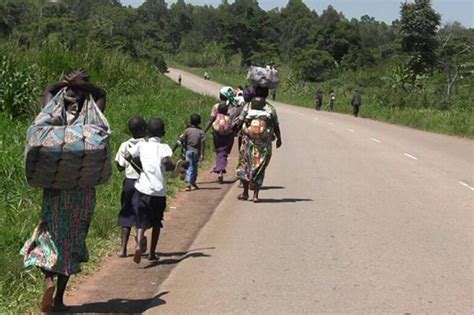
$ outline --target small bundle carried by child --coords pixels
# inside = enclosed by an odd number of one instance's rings
[[[265,67],[251,66],[248,73],[247,78],[253,85],[258,86],[264,87],[270,89],[276,89],[279,84],[280,78],[279,80],[279,75],[278,71],[274,68],[269,66]]]
[[[48,104],[41,111],[27,131],[27,144],[25,150],[25,168],[27,181],[30,186],[48,189],[72,189],[80,187],[94,187],[107,182],[111,175],[110,128],[106,118],[99,109],[91,96],[85,100],[81,110],[77,112],[66,111],[66,104],[68,100],[67,89],[65,88],[58,92]]]

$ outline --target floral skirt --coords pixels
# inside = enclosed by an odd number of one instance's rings
[[[24,263],[25,267],[31,267],[35,266],[47,271],[67,275],[74,274],[80,272],[80,263],[88,261],[89,256],[86,244],[86,240],[90,224],[92,220],[95,203],[95,188],[64,190],[44,190],[41,218],[41,222],[36,228],[31,238],[27,240],[20,253],[24,256]]]
[[[251,186],[258,189],[262,186],[265,175],[265,171],[271,159],[272,153],[272,144],[271,140],[267,141],[253,140],[245,134],[242,138],[242,144],[240,148],[239,164],[237,170],[237,175],[239,179],[249,182]]]

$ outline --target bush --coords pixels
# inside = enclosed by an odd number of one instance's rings
[[[295,56],[291,63],[292,67],[299,79],[304,81],[317,82],[327,79],[334,70],[336,66],[336,63],[333,57],[326,51],[319,50],[313,49],[305,49],[297,51]]]

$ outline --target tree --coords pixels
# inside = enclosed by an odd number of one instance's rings
[[[302,80],[315,82],[320,81],[327,79],[335,68],[336,63],[333,57],[326,51],[318,50],[314,48],[307,49],[302,49],[296,52],[294,57],[292,60],[292,67],[296,72],[297,76]]]
[[[438,55],[438,62],[446,76],[446,93],[448,98],[450,98],[453,87],[461,75],[462,70],[461,67],[470,60],[472,60],[472,55],[474,43],[469,41],[468,30],[463,27],[460,23],[456,22],[447,25],[439,31],[439,35],[441,44]]]
[[[412,74],[413,81],[418,75],[431,71],[436,64],[437,60],[436,54],[436,50],[438,46],[437,34],[437,30],[440,25],[441,17],[431,6],[431,0],[416,0],[412,3],[406,2],[401,4],[401,40],[402,50],[410,56],[408,67]]]

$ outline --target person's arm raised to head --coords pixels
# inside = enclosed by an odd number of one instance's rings
[[[47,87],[44,93],[43,100],[43,106],[47,105],[56,94],[62,89],[68,85],[68,81],[64,80],[52,84]]]

